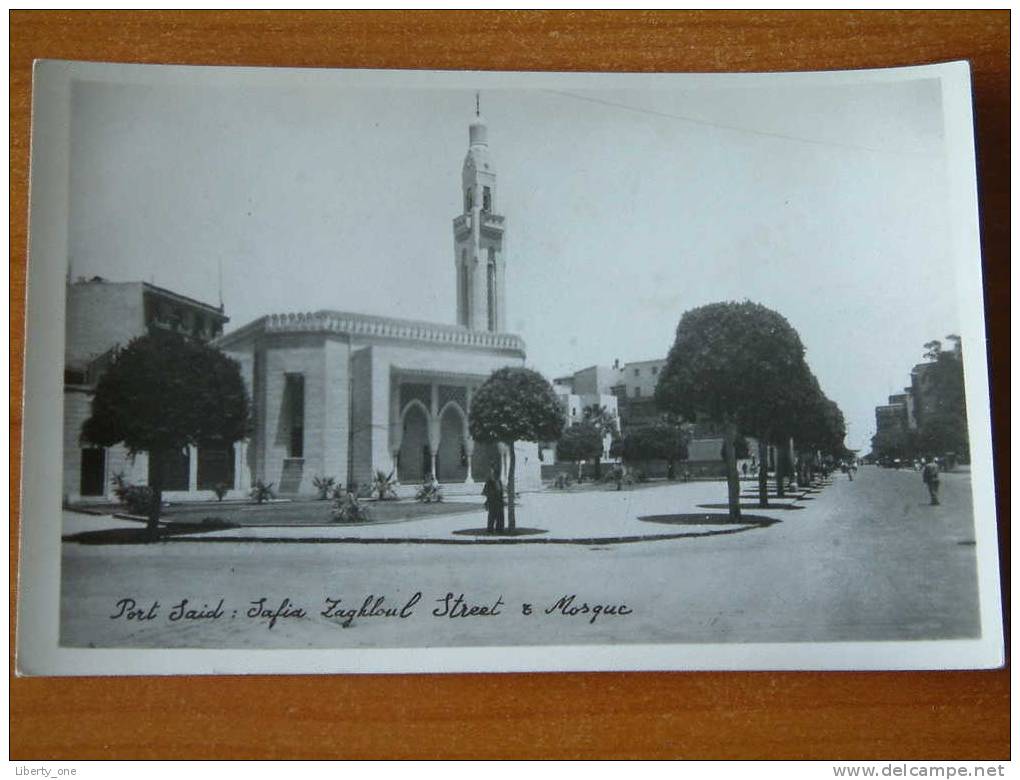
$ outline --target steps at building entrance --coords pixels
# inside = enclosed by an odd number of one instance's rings
[[[285,459],[277,493],[282,496],[297,495],[299,491],[303,472],[303,461],[296,459]]]
[[[472,496],[477,497],[480,502],[484,500],[481,494],[483,484],[478,482],[470,483],[461,482],[457,483],[441,483],[441,487],[444,498],[453,497],[467,497]],[[420,484],[414,483],[402,484],[395,488],[398,498],[414,498],[417,492],[420,488]]]

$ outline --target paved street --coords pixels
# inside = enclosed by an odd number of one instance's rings
[[[723,510],[698,507],[725,500],[724,483],[678,484],[619,493],[530,494],[524,497],[518,524],[550,531],[509,544],[481,544],[452,532],[485,525],[482,513],[440,516],[377,528],[361,540],[306,543],[266,539],[239,529],[149,545],[63,544],[61,642],[77,646],[226,647],[367,647],[508,645],[513,644],[883,640],[969,637],[979,632],[969,475],[944,474],[942,506],[930,507],[918,473],[864,467],[853,483],[838,473],[832,485],[785,508],[744,511],[773,522],[728,525]],[[716,514],[707,521],[681,526],[642,521],[638,518],[679,512]],[[630,543],[568,542],[573,535],[630,537],[634,534],[660,536]],[[171,620],[173,607],[187,597],[186,609],[207,607],[213,616]],[[88,528],[97,518],[65,518],[73,532]],[[419,539],[418,543],[391,543],[401,536]],[[532,615],[523,614],[522,603],[532,604]],[[354,535],[345,527],[337,538]]]

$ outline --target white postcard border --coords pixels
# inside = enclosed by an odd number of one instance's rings
[[[17,639],[17,673],[21,675],[229,674],[240,673],[395,673],[623,670],[824,670],[989,668],[1001,666],[1004,658],[987,365],[984,349],[968,349],[964,354],[972,459],[972,478],[982,637],[976,640],[754,644],[622,645],[512,647],[512,652],[495,653],[491,647],[329,650],[89,649],[59,647],[61,512],[59,491],[62,443],[62,378],[70,148],[70,87],[73,80],[161,83],[245,84],[318,83],[358,88],[401,87],[444,88],[531,88],[745,86],[785,79],[801,84],[833,85],[937,77],[943,85],[943,107],[948,149],[953,239],[963,339],[969,344],[986,345],[969,68],[965,61],[914,68],[786,74],[607,74],[322,70],[126,65],[42,61],[36,63],[33,101],[32,170],[26,335],[21,530]]]

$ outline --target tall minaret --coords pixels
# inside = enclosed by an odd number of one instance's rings
[[[469,127],[469,147],[462,170],[463,213],[454,219],[455,261],[457,284],[457,323],[472,329],[501,332],[505,330],[505,274],[504,241],[505,218],[496,213],[496,175],[489,156],[487,140],[487,126],[480,114],[479,100],[476,94],[476,115]]]

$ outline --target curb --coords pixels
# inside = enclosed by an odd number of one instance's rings
[[[276,544],[389,544],[450,545],[470,546],[475,545],[557,544],[574,545],[628,544],[649,541],[663,541],[740,533],[762,527],[757,524],[750,523],[733,528],[707,532],[687,532],[671,534],[568,538],[524,537],[466,539],[395,537],[369,538],[363,537],[228,537],[176,536],[160,539],[158,543],[253,543]]]

